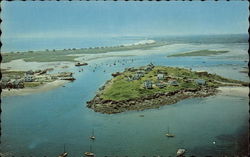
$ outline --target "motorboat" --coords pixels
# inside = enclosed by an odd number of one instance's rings
[[[88,157],[94,157],[96,155],[94,153],[90,152],[85,152],[84,155]]]
[[[182,156],[182,154],[183,156],[186,151],[185,149],[178,149],[176,154],[177,156],[178,157]]]

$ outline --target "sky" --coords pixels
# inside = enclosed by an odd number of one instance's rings
[[[183,35],[216,34],[236,34],[247,33],[248,25],[248,1],[225,2],[203,2],[199,1],[193,2],[174,1],[170,2],[87,2],[55,2],[46,2],[40,1],[32,2],[5,2],[1,3],[2,10],[1,17],[3,20],[1,27],[3,33],[1,39],[2,40],[10,38],[14,39],[31,38],[66,38],[89,37],[122,36],[146,36],[169,35]]]

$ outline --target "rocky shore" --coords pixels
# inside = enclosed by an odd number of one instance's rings
[[[129,68],[122,72],[112,73],[113,78],[105,83],[105,85],[101,87],[95,97],[91,100],[87,102],[87,107],[92,109],[97,112],[108,114],[112,114],[119,113],[132,110],[143,110],[147,109],[158,108],[164,105],[174,104],[184,99],[194,97],[205,97],[217,94],[220,89],[221,88],[226,86],[230,87],[237,86],[239,87],[246,86],[248,83],[236,80],[227,79],[215,74],[210,74],[204,71],[192,71],[188,69],[180,68],[157,66],[152,65],[154,64],[150,64],[142,67],[134,68]]]
[[[187,98],[196,97],[205,97],[209,96],[214,95],[219,91],[215,88],[207,87],[209,88],[191,89],[185,89],[177,91],[165,93],[158,93],[148,96],[136,99],[133,99],[121,101],[108,100],[104,100],[100,98],[100,94],[97,94],[92,100],[87,102],[87,107],[92,108],[95,112],[99,112],[108,114],[112,114],[119,113],[131,110],[138,110],[136,111],[155,108],[158,108],[164,105],[167,105],[177,103],[177,102]]]

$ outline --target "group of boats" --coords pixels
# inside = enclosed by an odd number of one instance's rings
[[[64,152],[57,157],[66,157],[68,154],[65,149],[65,143],[64,146]]]
[[[178,157],[180,157],[184,155],[186,151],[185,149],[181,148],[182,149],[178,149],[176,155]],[[169,131],[169,127],[168,126],[168,132],[165,134],[168,138],[172,138],[176,136],[175,135],[170,133]]]
[[[90,145],[90,151],[84,153],[85,156],[88,157],[94,157],[95,155],[92,150],[92,148]],[[96,138],[94,134],[94,130],[92,130],[92,135],[88,138],[90,138],[90,140],[94,141]]]
[[[90,144],[90,150],[84,153],[85,157],[95,157],[95,155],[92,151],[92,148]],[[64,146],[64,152],[57,157],[67,157],[68,155],[68,154],[65,149],[65,143]],[[93,142],[96,138],[94,134],[94,130],[92,130],[92,135],[89,137]]]
[[[85,157],[95,157],[95,155],[93,151],[92,152],[92,148],[90,144],[90,150],[84,153]],[[176,156],[179,157],[183,156],[185,154],[186,150],[182,148],[180,149],[178,149],[176,153]],[[171,138],[175,137],[175,135],[169,132],[169,128],[168,126],[168,131],[165,135],[167,136],[165,137]],[[64,152],[60,155],[57,157],[65,157],[69,154],[65,151],[65,144],[64,146]],[[92,135],[88,138],[90,138],[90,140],[94,141],[96,138],[94,134],[94,130],[92,130]]]

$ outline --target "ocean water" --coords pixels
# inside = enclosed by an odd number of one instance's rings
[[[96,47],[111,46],[115,46],[125,44],[131,44],[136,43],[142,40],[145,40],[145,38],[130,38],[110,37],[99,37],[97,38],[45,38],[24,38],[26,39],[20,38],[22,39],[16,38],[17,39],[10,38],[3,40],[2,41],[3,46],[2,44],[1,52],[15,52],[20,51],[18,52],[29,51],[37,51],[41,50],[42,51],[48,49],[50,50],[55,49],[83,48]]]
[[[101,37],[75,38],[36,38],[7,38],[1,40],[2,43],[1,52],[9,52],[35,51],[50,49],[50,50],[55,49],[81,48],[97,47],[108,46],[115,46],[125,44],[130,44],[137,43],[143,40],[149,40],[149,39],[157,41],[162,41],[166,42],[170,44],[179,43],[186,43],[193,44],[191,43],[200,44],[221,44],[228,43],[226,44],[239,43],[248,43],[248,34],[234,34],[232,35],[207,35],[185,36],[155,36],[151,37],[145,36],[127,36],[105,37],[99,36]]]
[[[68,70],[74,71],[75,81],[66,85],[50,91],[42,93],[33,94],[25,96],[11,96],[2,98],[2,108],[1,121],[2,127],[1,146],[0,148],[1,152],[9,152],[16,156],[57,156],[63,152],[63,145],[66,144],[66,149],[70,156],[78,157],[83,156],[84,152],[89,151],[90,145],[97,156],[131,156],[135,157],[148,156],[175,156],[178,147],[187,149],[187,156],[193,155],[200,156],[213,155],[211,156],[230,155],[234,155],[239,153],[240,143],[238,142],[242,135],[248,128],[248,102],[249,100],[247,95],[243,95],[239,97],[217,95],[204,98],[194,98],[183,100],[175,104],[164,106],[158,109],[153,109],[142,111],[133,111],[112,115],[100,114],[93,111],[86,107],[86,101],[90,100],[94,97],[97,90],[108,80],[112,78],[111,74],[117,71],[121,71],[128,67],[144,65],[152,62],[157,65],[161,65],[191,68],[195,70],[204,69],[212,73],[216,73],[226,77],[240,80],[249,81],[248,75],[238,72],[246,65],[248,44],[198,44],[176,45],[169,49],[162,47],[144,51],[145,55],[125,57],[104,58],[92,61],[89,65],[85,67],[83,72],[78,72],[80,67],[74,67]],[[230,50],[229,55],[214,57],[166,57],[168,54],[205,48],[226,49]],[[175,139],[165,137],[168,128],[170,128],[170,132],[176,135]],[[117,60],[123,61],[124,65],[120,64],[110,67],[106,64],[112,63]],[[94,129],[96,140],[91,142],[89,138],[92,132],[92,129]],[[239,54],[245,56],[235,59],[235,57],[227,57],[230,56],[239,56]],[[140,53],[142,50],[137,50],[132,53]],[[93,72],[93,68],[97,66],[97,70]],[[142,113],[145,117],[139,117]],[[215,140],[216,144],[212,144]]]

